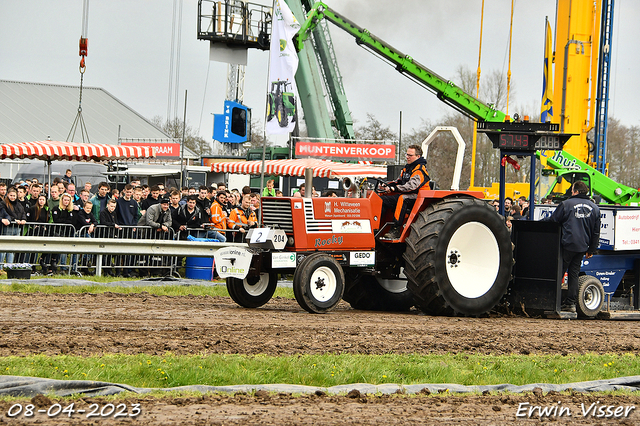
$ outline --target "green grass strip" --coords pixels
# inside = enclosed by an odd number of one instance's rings
[[[130,287],[120,286],[106,286],[99,283],[86,285],[64,285],[60,286],[18,283],[0,284],[0,292],[40,293],[51,294],[100,294],[108,292],[112,293],[129,294],[137,294],[145,292],[151,294],[161,296],[186,296],[190,295],[199,296],[215,296],[230,297],[225,285],[210,286],[196,285],[188,285],[134,286]],[[293,288],[278,287],[273,297],[280,297],[294,299]]]
[[[276,384],[281,383],[328,387],[341,384],[360,383],[380,384],[385,383],[411,384],[430,383],[452,383],[466,385],[486,385],[508,383],[519,385],[542,382],[558,384],[636,375],[640,368],[640,358],[634,354],[580,355],[571,356],[511,355],[497,356],[456,354],[452,355],[301,355],[278,357],[259,355],[228,355],[208,354],[184,356],[121,355],[117,354],[98,357],[58,356],[35,355],[23,357],[0,357],[0,374],[68,380],[92,380],[127,384],[136,387],[170,387],[199,384],[212,386],[243,384]]]

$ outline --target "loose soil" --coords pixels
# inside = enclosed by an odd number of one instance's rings
[[[499,315],[477,318],[430,317],[415,311],[404,313],[379,313],[353,310],[343,301],[328,315],[311,315],[300,309],[295,300],[275,298],[262,308],[250,310],[239,307],[230,298],[201,296],[171,297],[143,294],[43,294],[1,293],[0,298],[0,356],[41,354],[54,355],[146,354],[161,355],[169,351],[176,355],[204,353],[281,355],[335,353],[368,354],[406,353],[536,354],[623,353],[640,351],[640,332],[635,321],[555,320]],[[351,394],[347,396],[270,394],[205,395],[200,398],[166,398],[140,397],[123,400],[127,404],[139,402],[144,412],[134,419],[96,419],[95,424],[135,423],[141,425],[198,424],[328,425],[333,424],[429,424],[437,421],[449,424],[511,424],[515,421],[532,422],[540,420],[515,418],[520,402],[543,406],[565,405],[571,409],[572,416],[556,418],[560,422],[575,424],[602,424],[603,418],[582,417],[580,404],[635,405],[640,412],[640,396],[596,396],[585,394],[562,395],[537,393],[524,395],[414,396],[392,395],[382,396]],[[6,417],[11,403],[0,403],[0,423],[91,424],[86,418],[48,418],[42,415],[27,419]],[[640,414],[634,410],[631,415],[615,422],[638,424]],[[101,398],[83,398],[76,405],[101,404]]]

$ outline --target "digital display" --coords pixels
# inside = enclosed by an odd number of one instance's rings
[[[536,149],[541,150],[561,150],[563,145],[559,137],[557,136],[542,136],[536,144]]]
[[[530,143],[530,139],[529,135],[525,134],[518,134],[500,133],[498,147],[502,149],[523,149],[527,150],[535,148]]]

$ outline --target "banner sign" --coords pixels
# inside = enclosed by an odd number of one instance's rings
[[[181,159],[181,148],[179,143],[131,143],[128,142],[119,144],[123,146],[140,147],[149,147],[155,149],[156,157],[166,159]]]
[[[265,131],[270,135],[290,133],[295,127],[298,115],[298,94],[295,80],[295,76],[298,65],[298,56],[292,40],[297,33],[300,25],[287,5],[283,0],[275,0],[271,39],[270,52],[269,86],[267,96],[267,113]]]
[[[296,142],[295,152],[296,158],[305,157],[310,157],[328,159],[345,159],[350,160],[354,159],[365,160],[394,160],[396,155],[396,145],[362,144],[328,143]]]

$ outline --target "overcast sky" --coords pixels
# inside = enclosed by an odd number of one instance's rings
[[[89,45],[84,85],[103,88],[145,117],[166,116],[169,96],[169,73],[173,8],[173,0],[95,0],[90,3],[88,27]],[[328,5],[445,78],[454,78],[457,66],[465,66],[474,71],[477,67],[481,0],[395,0],[326,0]],[[82,0],[0,0],[0,79],[53,84],[78,85],[80,81],[78,47],[82,26]],[[355,119],[364,124],[368,112],[394,131],[398,130],[399,111],[403,111],[403,132],[420,126],[421,119],[429,119],[434,125],[450,109],[429,92],[399,74],[391,67],[355,44],[352,38],[334,27],[330,26],[350,108]],[[212,134],[213,120],[212,113],[221,113],[226,92],[227,65],[209,61],[208,43],[196,38],[197,0],[185,0],[183,4],[183,18],[180,56],[179,117],[182,117],[184,93],[188,89],[187,122],[209,140]],[[534,114],[539,113],[545,16],[555,22],[556,0],[518,0],[515,7],[512,58],[512,80],[514,87],[510,112],[514,112],[514,105],[532,109],[518,112]],[[640,57],[637,46],[640,35],[640,1],[617,0],[615,14],[610,115],[620,119],[626,125],[640,125],[635,98],[640,95]],[[486,0],[482,62],[482,72],[507,71],[510,0]],[[250,50],[246,76],[245,104],[253,108],[254,118],[263,115],[265,101],[268,52]],[[69,126],[74,121],[76,109],[69,111]],[[269,0],[256,0],[255,3],[270,4]]]

